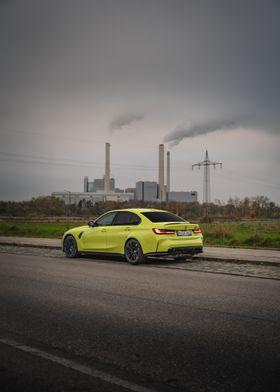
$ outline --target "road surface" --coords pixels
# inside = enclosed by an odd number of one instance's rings
[[[280,349],[280,283],[276,280],[250,278],[184,270],[159,268],[151,265],[131,266],[124,262],[83,258],[74,260],[2,253],[0,259],[0,380],[1,390],[40,391],[169,391],[228,391],[275,391],[275,385],[279,385]]]

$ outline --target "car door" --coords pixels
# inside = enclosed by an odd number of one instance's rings
[[[85,232],[83,234],[81,238],[82,245],[84,250],[94,252],[107,252],[107,241],[108,227],[109,229],[117,212],[110,212],[105,214],[95,221],[95,226],[91,227]]]
[[[116,216],[113,222],[108,231],[107,242],[107,246],[108,252],[115,253],[119,253],[124,254],[124,247],[125,243],[131,232],[135,227],[135,225],[139,224],[142,220],[137,215],[128,211],[119,211]]]

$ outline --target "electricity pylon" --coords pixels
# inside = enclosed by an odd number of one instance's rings
[[[203,203],[210,203],[211,201],[210,181],[210,166],[214,166],[215,169],[217,165],[221,167],[222,169],[222,163],[218,162],[214,162],[210,161],[208,155],[208,151],[206,150],[205,160],[202,162],[192,165],[192,171],[194,167],[198,167],[200,169],[201,166],[204,167],[203,187]]]

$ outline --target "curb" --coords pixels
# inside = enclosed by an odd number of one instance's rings
[[[205,256],[205,257],[198,256],[194,258],[194,260],[205,261],[212,261],[226,263],[245,264],[260,265],[267,266],[271,266],[280,267],[280,262],[275,262],[256,260],[247,260],[234,258],[232,259],[224,259],[222,258]]]
[[[29,244],[17,242],[6,242],[0,241],[0,245],[10,246],[23,247],[39,248],[46,249],[54,249],[61,250],[61,246],[49,245]]]
[[[251,247],[247,246],[245,247],[234,245],[236,246],[219,245],[208,244],[204,246],[206,246],[210,248],[216,248],[231,249],[231,248],[235,249],[239,249],[256,250],[268,250],[279,251],[279,255],[280,253],[280,248],[271,248],[255,247]]]

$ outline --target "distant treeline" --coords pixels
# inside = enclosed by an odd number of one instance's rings
[[[101,214],[112,209],[140,207],[156,208],[168,210],[178,214],[188,220],[210,221],[215,220],[238,220],[243,218],[272,219],[280,219],[280,206],[271,201],[266,196],[246,197],[244,199],[234,198],[230,198],[227,203],[217,203],[203,204],[196,202],[189,203],[177,202],[165,202],[161,203],[155,202],[142,202],[138,201],[122,202],[101,202],[86,206],[78,205],[66,205],[63,200],[50,196],[44,197],[32,198],[31,200],[18,202],[10,201],[0,201],[0,216],[5,217],[40,217],[44,216],[49,217],[96,217]]]

